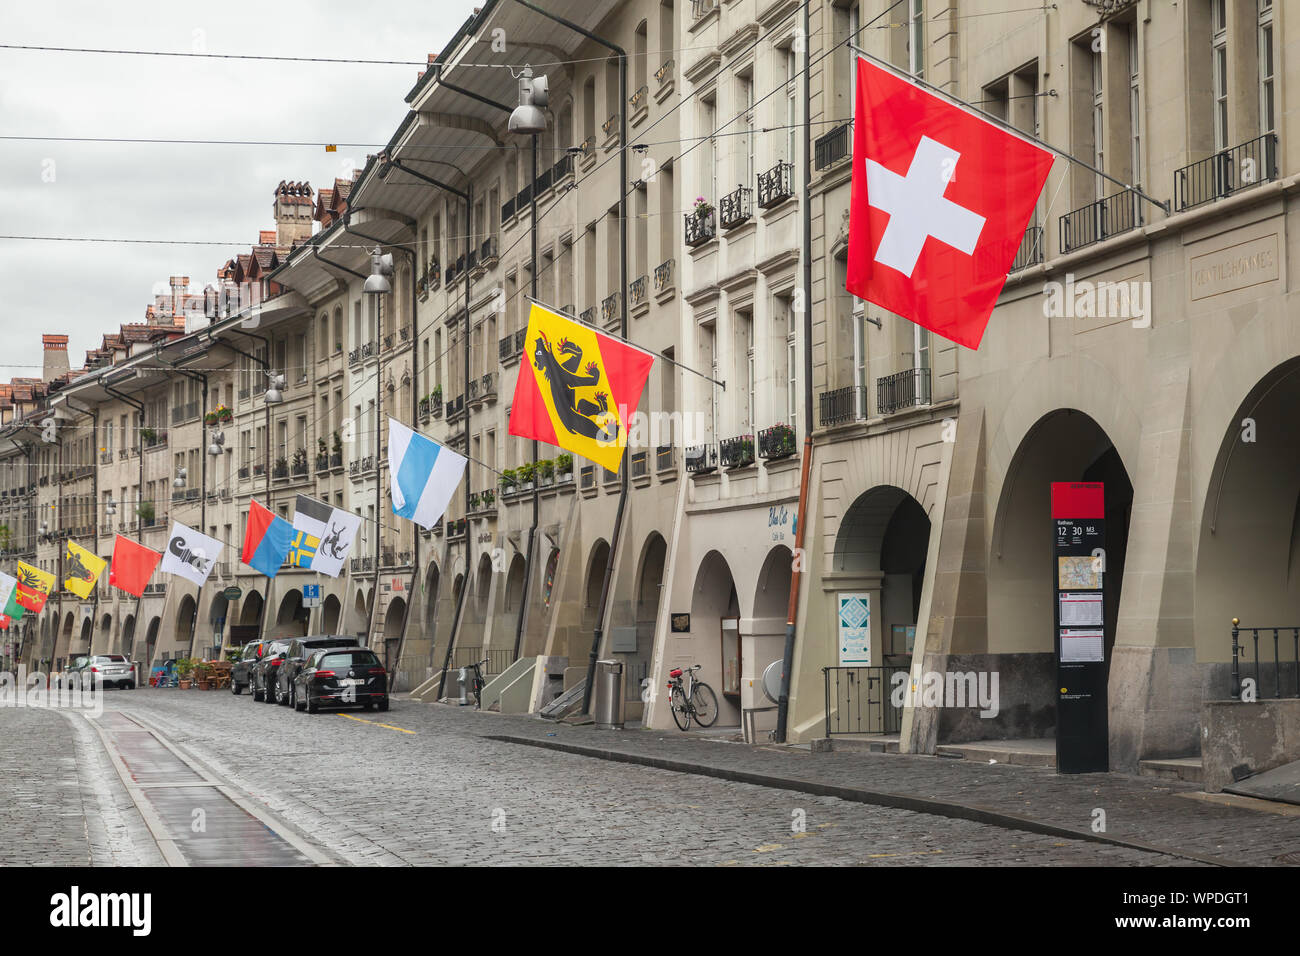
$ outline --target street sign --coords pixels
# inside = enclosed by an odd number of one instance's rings
[[[307,584],[302,586],[303,600],[303,606],[307,608],[316,607],[320,604],[320,584]]]
[[[1105,551],[1105,512],[1103,484],[1094,482],[1052,483],[1051,495],[1054,542],[1053,560],[1057,693],[1057,768],[1060,773],[1104,772],[1108,770],[1108,706],[1104,603]]]
[[[237,586],[230,586],[225,589],[223,593],[225,597],[228,601],[237,601],[242,595],[242,590]]]

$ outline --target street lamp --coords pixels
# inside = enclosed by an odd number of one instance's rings
[[[280,374],[272,374],[268,372],[267,375],[269,382],[264,398],[267,405],[279,404],[283,402],[283,390],[286,385],[286,380],[284,375]]]
[[[547,124],[543,110],[548,104],[548,81],[545,75],[534,77],[530,66],[525,65],[517,78],[519,82],[519,104],[509,117],[508,130],[513,133],[538,134],[546,132]]]
[[[371,274],[365,281],[363,288],[364,293],[370,295],[379,295],[391,292],[391,285],[387,277],[393,274],[394,268],[392,254],[382,254],[378,246],[371,251]]]
[[[111,517],[117,513],[117,503],[110,497],[106,503],[105,508],[105,515]]]
[[[208,447],[207,454],[213,457],[218,457],[223,453],[225,440],[224,431],[216,431],[211,436],[211,442]]]
[[[177,489],[185,488],[187,475],[187,468],[181,466],[178,470],[173,482],[173,487]]]

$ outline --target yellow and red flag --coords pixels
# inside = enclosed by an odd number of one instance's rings
[[[100,575],[107,565],[107,561],[69,539],[66,543],[64,568],[65,574],[64,587],[83,599],[89,598]]]
[[[23,562],[17,562],[17,584],[12,598],[19,606],[33,613],[40,613],[55,583],[55,575]]]
[[[557,446],[603,466],[608,471],[617,472],[627,440],[628,423],[637,406],[653,362],[652,355],[533,302],[526,332],[523,357],[511,409],[509,434]]]

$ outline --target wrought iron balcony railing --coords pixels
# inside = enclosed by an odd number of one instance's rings
[[[588,325],[594,325],[596,316],[596,309],[593,305],[593,307],[583,310],[579,316],[580,321]]]
[[[1019,249],[1010,269],[1011,274],[1033,265],[1040,264],[1044,261],[1044,234],[1042,226],[1036,225],[1030,225],[1022,239]]]
[[[693,248],[697,247],[713,239],[716,234],[714,211],[710,208],[705,214],[693,212],[685,214],[685,244]]]
[[[758,176],[758,204],[760,208],[769,208],[777,205],[794,195],[793,184],[793,164],[782,161]]]
[[[602,301],[601,310],[601,315],[602,323],[607,327],[617,322],[620,316],[620,305],[618,293],[615,293],[608,296]]]
[[[927,368],[912,368],[877,379],[877,410],[880,415],[886,415],[903,409],[921,405],[929,405],[931,398],[931,370]]]
[[[646,299],[649,281],[648,276],[642,275],[629,284],[629,305],[634,308]]]
[[[1205,159],[1176,170],[1174,176],[1174,210],[1179,211],[1228,196],[1257,184],[1278,179],[1277,150],[1277,134],[1268,133],[1240,145],[1224,150]]]
[[[758,436],[758,452],[760,457],[767,460],[776,460],[792,456],[797,450],[795,433],[793,428],[784,424],[778,424],[759,431]]]
[[[656,470],[662,472],[672,470],[675,466],[674,446],[670,445],[656,446],[655,453],[655,464]]]
[[[687,472],[693,474],[705,474],[716,470],[718,459],[716,446],[710,443],[689,447],[685,453],[685,467]]]
[[[657,293],[673,287],[675,268],[675,259],[670,259],[656,267],[654,271],[654,288]]]
[[[638,110],[645,105],[648,99],[648,85],[641,85],[629,98],[629,104],[634,112]]]
[[[849,155],[849,140],[850,124],[844,124],[833,129],[816,140],[814,144],[814,169],[819,170],[827,169]]]
[[[722,197],[719,201],[719,219],[723,229],[732,229],[751,219],[753,208],[752,204],[753,194],[753,189],[739,185],[736,190]]]
[[[1133,190],[1126,190],[1079,208],[1061,216],[1059,220],[1060,253],[1064,254],[1131,230],[1142,224],[1141,200]]]
[[[749,434],[728,438],[720,441],[720,454],[723,466],[727,468],[740,468],[754,463],[754,436]]]
[[[655,75],[656,80],[660,88],[673,78],[675,65],[674,60],[669,59],[656,70]]]
[[[819,421],[822,426],[834,426],[866,417],[865,410],[865,387],[853,385],[824,391],[819,396]]]

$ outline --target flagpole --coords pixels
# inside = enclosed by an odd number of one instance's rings
[[[1171,211],[1170,202],[1154,199],[1137,187],[1127,184],[1115,177],[1032,134],[1023,131],[996,116],[981,109],[938,87],[910,74],[901,71],[889,63],[848,42],[848,47],[860,56],[887,70],[907,82],[918,85],[949,100],[955,105],[997,125],[1013,135],[1036,144],[1074,164],[1081,166],[1159,208],[1168,215]]]

